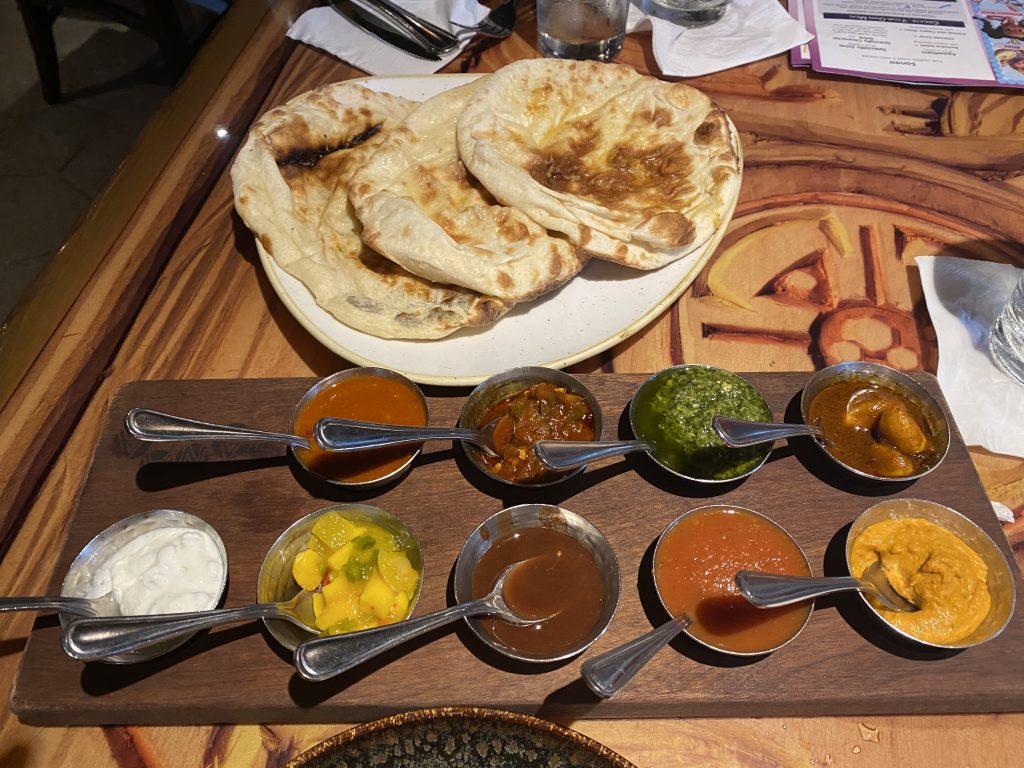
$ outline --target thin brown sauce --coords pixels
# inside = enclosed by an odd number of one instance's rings
[[[570,535],[549,528],[527,528],[495,540],[481,558],[474,571],[472,579],[472,597],[477,598],[488,594],[504,569],[515,562],[529,561],[517,567],[505,582],[504,597],[513,611],[527,618],[548,618],[543,622],[528,626],[516,626],[500,620],[487,618],[480,621],[484,632],[510,647],[534,656],[555,656],[570,650],[586,638],[600,620],[606,598],[600,569],[591,553]]]

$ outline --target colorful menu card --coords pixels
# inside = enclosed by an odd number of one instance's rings
[[[794,65],[808,65],[817,71],[904,82],[978,86],[1024,87],[1024,0],[791,0],[790,12],[816,36],[811,42],[792,51],[791,60]]]

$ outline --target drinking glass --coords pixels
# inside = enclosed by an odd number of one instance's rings
[[[621,49],[624,36],[629,0],[537,0],[538,47],[544,56],[549,57],[573,59],[594,59],[606,62],[615,58]]]
[[[1022,273],[1012,293],[992,327],[989,336],[989,348],[991,356],[1006,373],[1020,383],[1024,385],[1024,273]]]
[[[689,27],[698,27],[710,25],[718,21],[724,14],[731,0],[641,0],[641,8],[646,14],[666,19],[678,25]]]

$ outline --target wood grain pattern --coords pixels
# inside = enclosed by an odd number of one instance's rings
[[[286,41],[283,33],[304,2],[275,2],[241,55],[222,59],[230,65],[206,106],[181,104],[195,123],[184,139],[169,137],[178,148],[149,194],[136,206],[96,272],[46,344],[0,412],[0,514],[9,528],[0,576],[9,594],[41,594],[47,587],[112,396],[119,385],[136,380],[324,375],[347,364],[318,345],[284,310],[257,269],[250,237],[231,212],[229,183],[201,161],[217,125],[245,126],[244,110],[261,111],[315,85],[361,74],[333,57]],[[1024,192],[1024,94],[1008,90],[921,88],[818,75],[790,69],[783,55],[689,82],[711,94],[740,126],[748,163],[737,224],[761,227],[772,210],[793,212],[808,205],[823,205],[841,217],[878,222],[873,207],[891,196],[926,233],[937,225],[939,244],[979,243],[978,257],[1020,262]],[[564,721],[644,766],[679,765],[944,766],[1024,764],[1024,715],[876,716],[858,717]],[[45,729],[27,726],[6,710],[0,722],[0,764],[38,768],[62,765],[127,766],[279,766],[292,755],[343,728],[344,724]],[[691,344],[688,317],[695,294],[688,294],[641,334],[573,368],[578,371],[648,372],[684,360],[683,344]],[[1018,519],[1004,528],[1019,560],[1024,558],[1024,462],[971,448],[989,495],[1014,509]],[[515,36],[452,63],[447,71],[488,71],[516,59],[535,56],[532,3],[520,3],[521,23]],[[33,620],[25,615],[0,615],[0,678],[10,687]],[[930,326],[917,300],[912,267],[886,261],[898,297],[911,297],[923,354],[927,362]],[[648,33],[629,35],[619,61],[656,74]],[[742,369],[785,370],[789,362],[770,353],[750,355]],[[171,247],[149,262],[154,235],[168,222],[175,234]],[[723,339],[698,352],[712,359],[733,354]],[[239,131],[215,146],[229,157],[243,134]],[[24,339],[8,334],[4,342],[17,348]],[[785,250],[777,242],[770,248],[774,258]],[[122,172],[128,175],[139,161],[131,159]]]
[[[40,619],[30,638],[10,703],[22,719],[42,724],[258,722],[365,720],[414,708],[465,702],[562,718],[954,712],[1024,710],[1024,693],[1015,684],[1024,670],[1024,616],[1019,616],[996,641],[960,654],[930,654],[892,642],[850,594],[822,601],[801,637],[781,651],[752,663],[711,653],[686,640],[654,659],[631,686],[610,701],[599,702],[578,678],[579,659],[552,665],[515,664],[487,650],[461,624],[330,682],[311,684],[296,677],[288,656],[256,624],[212,631],[160,661],[126,667],[72,662],[61,652],[57,623]],[[549,489],[510,489],[479,475],[450,443],[430,443],[408,477],[381,492],[338,490],[308,476],[276,446],[240,443],[143,444],[124,433],[123,418],[132,406],[275,431],[286,431],[293,406],[316,379],[138,382],[122,388],[115,396],[50,589],[54,593],[76,553],[98,532],[127,515],[155,508],[175,508],[198,514],[219,529],[229,557],[229,607],[253,602],[262,557],[279,533],[295,519],[332,501],[362,501],[380,506],[405,520],[421,543],[426,571],[418,615],[450,604],[450,573],[464,540],[478,523],[500,508],[530,501],[556,504],[585,515],[607,536],[621,562],[622,593],[615,621],[589,653],[613,647],[665,620],[650,581],[652,546],[661,530],[679,514],[707,503],[735,504],[765,512],[791,532],[808,554],[814,573],[844,574],[843,527],[882,495],[936,499],[959,509],[996,536],[1002,536],[964,446],[958,441],[936,473],[899,488],[853,483],[806,441],[778,447],[769,463],[746,481],[722,487],[677,482],[640,455],[601,464],[577,479]],[[643,375],[583,375],[605,411],[606,439],[625,434],[621,418]],[[792,416],[805,374],[747,374],[772,406],[777,420]],[[428,398],[432,424],[455,424],[463,399],[455,390],[437,390]],[[460,669],[439,688],[437,677],[423,670]],[[934,377],[925,377],[926,386],[937,393]],[[775,697],[781,685],[788,689],[784,701]]]

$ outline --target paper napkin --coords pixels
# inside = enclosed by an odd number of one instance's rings
[[[1024,387],[1005,374],[991,359],[988,352],[989,330],[1018,281],[1021,270],[1010,265],[950,257],[917,257],[916,261],[929,313],[937,335],[939,355],[937,377],[960,432],[968,445],[978,445],[996,453],[1024,457]]]
[[[460,38],[460,45],[439,61],[431,61],[415,57],[383,42],[355,25],[328,6],[311,9],[302,15],[288,31],[288,37],[309,44],[326,51],[372,75],[429,74],[437,71],[457,56],[474,37],[474,33],[449,24],[449,19],[465,24],[474,24],[487,14],[488,9],[473,0],[402,0],[401,5],[411,13],[449,30]]]
[[[813,36],[775,0],[732,0],[723,17],[711,25],[693,28],[682,27],[662,18],[646,14],[636,2],[630,7],[626,32],[651,29],[654,57],[662,73],[671,76],[692,77],[720,71],[762,59],[808,42]]]

